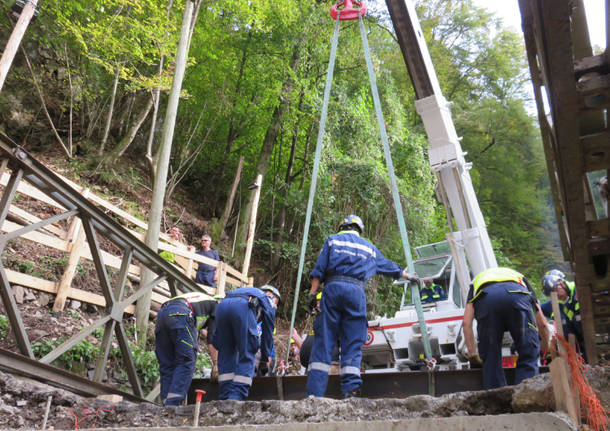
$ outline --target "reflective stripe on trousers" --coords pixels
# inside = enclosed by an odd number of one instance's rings
[[[360,369],[356,367],[352,366],[345,366],[341,368],[341,374],[352,374],[360,376]]]
[[[233,379],[235,375],[234,373],[224,373],[226,374],[221,374],[218,376],[218,380],[219,382],[233,380]]]
[[[331,365],[320,362],[313,362],[309,364],[308,369],[309,370],[316,370],[328,373],[330,370],[330,366]]]

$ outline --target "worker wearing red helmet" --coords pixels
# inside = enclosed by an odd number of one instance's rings
[[[366,340],[367,328],[365,287],[368,279],[377,273],[396,279],[407,274],[395,263],[384,257],[378,249],[368,241],[360,237],[364,228],[362,220],[357,215],[348,215],[341,224],[338,233],[327,237],[313,270],[310,275],[311,283],[308,306],[312,311],[316,306],[316,292],[321,283],[325,283],[324,292],[321,302],[320,330],[316,332],[313,349],[308,367],[307,394],[322,397],[326,392],[333,348],[339,338],[341,350],[341,388],[344,398],[359,396],[361,384],[360,369],[363,345]]]

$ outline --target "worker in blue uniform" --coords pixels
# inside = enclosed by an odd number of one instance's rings
[[[560,308],[560,315],[562,322],[564,336],[567,338],[569,334],[573,334],[576,338],[582,356],[586,361],[586,352],[584,348],[584,337],[581,319],[579,303],[574,282],[567,280],[563,272],[557,269],[553,269],[545,273],[541,281],[543,292],[546,296],[550,296],[553,291],[557,292],[557,296]],[[554,318],[551,301],[547,301],[541,305],[543,313],[546,317]]]
[[[425,287],[421,289],[420,293],[421,303],[424,304],[428,303],[432,303],[448,299],[446,293],[442,287],[434,283],[432,279],[425,279],[424,282]]]
[[[159,363],[160,379],[160,394],[163,404],[167,406],[174,406],[181,405],[186,397],[194,372],[198,348],[198,326],[204,324],[207,316],[207,325],[213,327],[214,313],[217,301],[211,300],[209,296],[199,292],[190,292],[172,298],[163,304],[156,317],[155,334],[155,352]]]
[[[547,348],[549,336],[547,325],[535,295],[524,276],[518,272],[508,268],[489,268],[476,276],[469,290],[463,321],[463,329],[471,366],[483,366],[483,385],[486,390],[507,385],[502,363],[502,343],[504,332],[509,330],[519,356],[517,361],[515,373],[515,385],[523,380],[538,374],[538,362],[541,344],[544,352]],[[478,352],[475,343],[473,321],[477,318]]]
[[[259,368],[263,357],[260,347],[256,354],[255,361],[255,374],[259,376],[267,376],[272,375],[273,370],[275,369],[276,363],[275,347],[274,345],[269,355],[271,359],[269,362],[267,357],[266,359],[267,363],[267,367]],[[265,285],[259,287],[270,299],[274,308],[276,309],[281,299],[281,295],[278,289],[271,285]],[[257,321],[257,333],[260,339],[262,335],[262,321]],[[274,328],[273,334],[274,336],[276,332]]]
[[[216,326],[215,345],[218,350],[218,370],[219,400],[227,399],[242,400],[248,396],[255,370],[255,357],[260,345],[261,355],[266,361],[262,361],[258,369],[266,375],[271,352],[274,347],[273,334],[276,309],[276,303],[262,290],[252,287],[245,287],[228,292],[223,300],[216,309]],[[262,333],[260,339],[257,332],[257,321],[261,321]]]
[[[338,338],[341,348],[341,389],[345,398],[359,396],[361,387],[360,368],[362,353],[361,349],[366,340],[367,330],[365,285],[368,279],[377,273],[396,279],[407,274],[398,265],[384,257],[374,245],[360,237],[365,226],[359,216],[349,215],[342,221],[338,233],[327,237],[313,270],[310,275],[311,285],[308,302],[311,311],[316,307],[316,292],[321,283],[325,284],[321,302],[320,329],[316,329],[315,339],[308,367],[307,394],[321,397],[325,395],[333,349]]]

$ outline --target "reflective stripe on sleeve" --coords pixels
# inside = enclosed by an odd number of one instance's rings
[[[220,374],[218,377],[218,381],[220,382],[224,381],[233,380],[233,379],[235,375],[234,373],[223,373],[225,374]]]
[[[350,366],[345,366],[341,368],[341,374],[351,374],[360,376],[360,370],[358,367]]]
[[[330,369],[330,365],[328,364],[323,363],[319,362],[313,362],[309,364],[308,370],[313,370],[322,371],[328,373]]]

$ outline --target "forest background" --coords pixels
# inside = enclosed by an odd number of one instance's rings
[[[327,1],[292,2],[287,0],[196,0],[197,17],[192,28],[188,60],[171,153],[166,199],[181,202],[209,221],[207,229],[226,260],[241,267],[252,193],[247,189],[259,173],[264,176],[251,269],[258,284],[276,284],[285,298],[281,312],[286,318],[292,305],[333,25]],[[0,129],[32,152],[62,154],[74,176],[109,186],[130,178],[148,195],[152,187],[185,0],[41,0],[36,20],[31,24],[0,96]],[[468,161],[473,162],[472,180],[500,264],[522,271],[538,286],[541,274],[562,262],[539,131],[528,91],[530,84],[522,36],[504,28],[500,19],[468,0],[428,0],[415,3],[444,96],[453,103],[452,113]],[[356,22],[343,22],[332,90],[321,167],[305,263],[305,275],[311,270],[325,237],[336,230],[342,217],[352,212],[361,216],[365,224],[365,234],[388,258],[405,263]],[[414,92],[383,1],[370,1],[366,26],[411,246],[442,241],[448,231],[444,210],[435,197],[435,179],[429,168],[425,131],[414,106]],[[400,293],[377,276],[370,281],[369,309],[374,314],[390,313],[399,306]],[[14,2],[2,0],[1,30],[3,47],[15,22],[9,13]],[[242,178],[233,207],[226,206],[240,158],[244,160]],[[174,213],[166,213],[164,231],[180,218]],[[186,240],[196,245],[201,232]],[[305,276],[301,291],[304,299],[307,281]]]

